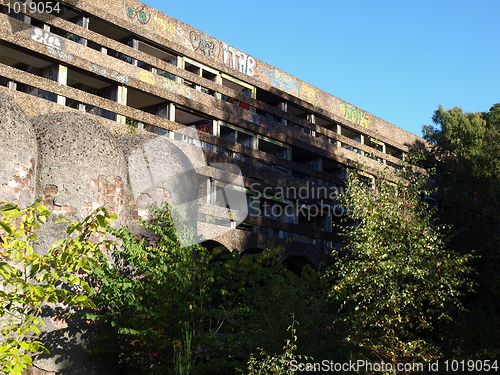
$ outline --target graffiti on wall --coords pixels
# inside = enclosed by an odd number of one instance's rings
[[[169,79],[165,78],[161,76],[145,70],[140,71],[140,80],[148,84],[155,85],[160,85],[179,94],[191,99],[192,97],[192,90],[188,87],[184,85],[179,84]]]
[[[292,77],[284,73],[279,71],[276,69],[271,71],[271,70],[262,69],[261,71],[263,76],[267,77],[271,82],[272,85],[282,90],[296,94],[299,92],[299,83]]]
[[[255,73],[256,61],[253,57],[242,52],[225,43],[220,43],[220,45],[216,42],[203,36],[195,31],[190,32],[190,41],[194,51],[199,52],[207,56],[219,59],[219,61],[235,70],[253,77]]]
[[[160,16],[154,15],[154,21],[159,27],[162,32],[168,34],[174,34],[183,35],[184,31],[181,26],[178,26],[176,22],[172,22],[165,19]]]
[[[184,85],[179,84],[173,81],[168,79],[162,78],[162,82],[163,86],[164,87],[186,97],[190,99],[192,98],[192,90],[188,87]]]
[[[51,46],[47,46],[47,52],[57,58],[61,60],[72,61],[74,56],[61,50],[53,47]]]
[[[361,126],[368,128],[371,120],[369,115],[365,112],[361,110],[350,104],[344,102],[340,104],[340,108],[344,116],[344,118]]]
[[[209,39],[205,38],[196,32],[192,31],[190,34],[190,41],[195,51],[203,53],[205,55],[212,57],[217,57],[218,53],[218,49],[216,43]]]
[[[73,57],[71,54],[64,52],[66,48],[65,44],[64,39],[56,35],[44,30],[37,28],[32,28],[30,34],[31,39],[47,46],[47,52],[51,55],[59,59],[63,60],[72,61]]]
[[[248,75],[250,76],[254,76],[256,64],[256,62],[254,58],[232,47],[225,43],[222,43],[222,61],[224,64],[229,66],[233,69]]]
[[[128,83],[129,79],[129,77],[114,70],[110,70],[106,68],[102,67],[99,66],[93,63],[89,63],[89,70],[94,72],[102,76],[113,79],[119,81],[123,83]]]
[[[317,89],[305,83],[302,83],[301,86],[300,91],[303,99],[312,104],[319,107],[323,107],[322,106],[320,102],[317,97]]]
[[[266,128],[271,129],[273,128],[273,121],[270,119],[255,113],[251,112],[250,113],[250,121],[258,125],[262,126]]]
[[[31,39],[40,43],[44,44],[53,48],[62,50],[66,48],[63,39],[47,31],[37,28],[31,28]]]
[[[145,12],[146,5],[144,5],[135,9],[132,7],[127,5],[126,8],[126,12],[129,18],[133,19],[137,19],[140,23],[145,24],[149,22],[150,18],[149,14]]]

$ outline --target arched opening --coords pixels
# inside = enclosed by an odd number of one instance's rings
[[[224,245],[216,241],[211,240],[207,240],[207,241],[202,242],[202,246],[206,248],[208,252],[209,253],[213,255],[213,257],[210,262],[224,262],[228,255],[232,254],[231,253]]]
[[[295,255],[288,257],[284,262],[284,263],[287,269],[299,276],[300,276],[304,267],[308,265],[309,266],[313,269],[315,269],[314,265],[311,261],[306,258],[302,256],[296,255]]]
[[[240,254],[242,255],[253,255],[262,253],[265,250],[260,248],[254,247],[255,248],[250,248],[245,250]]]
[[[208,240],[203,242],[200,244],[208,250],[211,251],[219,247],[225,247],[224,245],[216,241],[212,240]]]

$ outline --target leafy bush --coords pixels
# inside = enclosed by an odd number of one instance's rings
[[[79,308],[95,308],[94,303],[87,297],[91,289],[86,277],[96,265],[96,259],[101,257],[101,251],[110,245],[109,241],[91,242],[91,236],[104,234],[103,230],[115,216],[110,214],[103,208],[97,210],[81,222],[72,223],[66,231],[74,237],[57,240],[45,255],[37,253],[38,238],[37,232],[51,215],[47,207],[37,201],[23,210],[13,203],[0,202],[0,240],[2,247],[0,256],[0,368],[2,372],[14,375],[21,374],[32,363],[32,355],[48,351],[43,342],[36,339],[44,323],[40,316],[43,306],[49,303],[61,303]],[[60,224],[68,220],[58,220]]]

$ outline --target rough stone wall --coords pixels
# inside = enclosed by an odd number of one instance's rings
[[[99,206],[104,206],[120,217],[122,226],[130,222],[131,201],[128,186],[127,164],[123,153],[116,140],[98,121],[87,115],[71,112],[47,114],[29,118],[8,94],[0,91],[0,107],[2,115],[0,119],[0,200],[18,203],[23,208],[39,198],[45,198],[44,203],[49,206],[54,218],[65,217],[71,220],[81,220]],[[32,369],[31,374],[90,374],[105,373],[103,363],[88,360],[85,351],[92,327],[83,327],[79,323],[60,319],[64,306],[47,305],[42,316],[46,324],[41,333],[51,352],[51,356],[40,356]],[[65,237],[65,226],[49,222],[38,231],[40,245],[36,251],[44,252],[55,240]]]
[[[0,91],[0,200],[12,201],[22,205],[28,205],[34,200],[35,194],[35,187],[36,165],[38,157],[38,146],[34,129],[26,114],[22,110],[7,94]]]
[[[31,119],[36,133],[39,150],[37,169],[38,175],[36,186],[37,196],[46,197],[44,202],[49,208],[55,217],[62,216],[72,220],[80,220],[88,215],[95,209],[101,206],[107,207],[109,211],[118,215],[122,225],[125,225],[130,217],[128,204],[130,199],[127,187],[127,167],[125,158],[115,139],[100,123],[86,115],[68,112],[38,115]],[[64,226],[47,225],[43,227],[40,233],[43,247],[47,246],[56,239],[64,236]]]

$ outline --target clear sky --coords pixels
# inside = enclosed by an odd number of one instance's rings
[[[500,101],[500,0],[315,0],[280,0],[224,1],[218,0],[142,0],[147,4],[242,51],[417,135],[422,135],[422,125],[431,124],[433,112],[441,104],[446,109],[458,106],[469,112],[486,111],[495,103]]]

